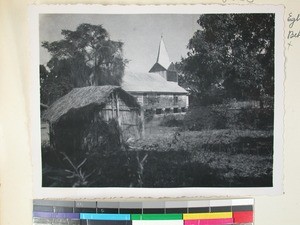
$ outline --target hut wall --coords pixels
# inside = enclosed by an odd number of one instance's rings
[[[112,98],[107,103],[105,107],[99,112],[100,116],[100,117],[104,119],[104,121],[108,121],[112,119],[114,119],[118,120],[119,124],[121,127],[123,135],[124,136],[136,138],[141,138],[143,133],[141,124],[142,124],[143,119],[139,109],[138,108],[134,108],[128,107],[126,103],[121,99],[117,97],[118,105],[118,113],[117,110],[117,104],[116,99]]]

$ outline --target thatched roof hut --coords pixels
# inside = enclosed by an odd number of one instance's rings
[[[113,138],[108,136],[112,132],[120,142],[122,139],[131,137],[137,139],[143,137],[143,113],[139,104],[134,97],[118,86],[113,86],[107,85],[105,86],[91,86],[74,89],[70,92],[56,101],[46,110],[42,116],[43,120],[48,122],[50,126],[50,145],[55,149],[59,151],[63,151],[69,154],[82,151],[88,151],[95,149],[103,148],[104,143],[108,143]]]
[[[56,101],[46,110],[42,116],[43,120],[47,121],[51,123],[55,123],[59,121],[63,117],[69,113],[74,113],[74,111],[82,109],[92,105],[92,106],[96,106],[103,107],[111,100],[112,93],[117,93],[120,98],[128,107],[132,108],[141,109],[139,104],[134,97],[125,91],[119,86],[106,85],[104,86],[91,86],[79,88],[75,88],[70,92]]]

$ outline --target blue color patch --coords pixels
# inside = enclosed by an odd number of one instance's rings
[[[88,213],[80,213],[80,219],[89,220],[121,220],[126,220],[124,221],[130,220],[130,214],[108,214],[100,213],[102,214]]]

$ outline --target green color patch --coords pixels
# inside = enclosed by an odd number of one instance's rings
[[[182,220],[183,218],[182,214],[131,214],[131,220]]]

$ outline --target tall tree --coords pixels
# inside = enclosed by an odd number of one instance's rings
[[[49,76],[53,76],[51,81],[55,82],[59,82],[62,80],[69,80],[71,87],[80,87],[92,85],[120,85],[123,77],[125,66],[127,62],[123,57],[122,51],[123,43],[118,41],[114,41],[109,38],[108,32],[104,29],[102,25],[93,25],[84,23],[84,24],[79,25],[75,31],[67,30],[62,30],[63,39],[58,41],[50,42],[42,42],[42,46],[48,50],[52,57],[47,65],[50,70]]]
[[[70,66],[66,60],[62,60],[60,61],[56,59],[51,59],[48,64],[50,71],[48,71],[44,65],[40,65],[40,97],[41,103],[43,103],[47,105],[51,105],[57,99],[71,91],[74,86],[73,85],[70,79]]]
[[[194,96],[204,99],[208,97],[222,96],[222,98],[251,99],[259,100],[266,95],[273,96],[274,88],[274,14],[208,14],[200,16],[198,20],[199,28],[190,40],[188,44],[188,56],[181,61],[180,68],[182,72],[181,77],[181,81],[184,85],[188,86]]]

